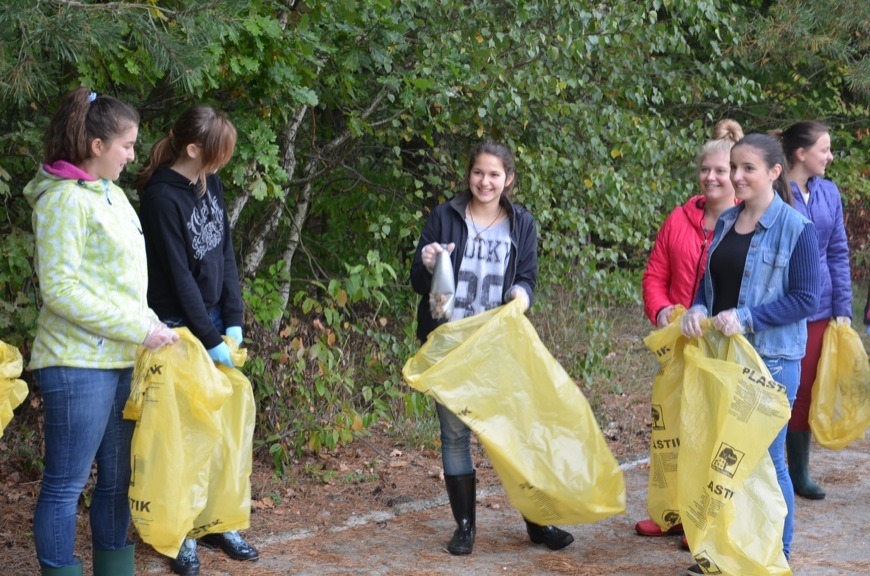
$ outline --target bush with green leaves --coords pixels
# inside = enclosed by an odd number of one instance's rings
[[[62,94],[81,84],[132,103],[143,115],[137,152],[140,159],[186,106],[204,101],[224,109],[240,131],[233,161],[222,171],[249,317],[247,333],[256,334],[249,372],[258,392],[260,445],[271,453],[277,466],[301,449],[327,449],[349,440],[377,420],[431,416],[429,403],[402,385],[399,367],[416,348],[412,325],[415,300],[406,280],[411,256],[429,210],[462,188],[467,150],[483,137],[504,141],[516,152],[518,175],[516,198],[536,215],[540,237],[539,309],[572,316],[573,333],[561,333],[578,352],[569,373],[592,389],[608,346],[601,308],[638,299],[638,279],[656,231],[668,212],[696,190],[692,158],[719,119],[732,116],[748,131],[765,131],[811,115],[832,125],[838,158],[830,172],[849,203],[867,199],[867,3],[697,0],[614,1],[564,0],[379,0],[91,2],[8,0],[0,18],[0,322],[7,339],[25,346],[33,334],[37,295],[30,268],[30,212],[20,192],[39,164],[42,131]],[[120,184],[130,189],[131,175],[123,175]]]

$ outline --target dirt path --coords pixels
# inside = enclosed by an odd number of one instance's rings
[[[529,543],[520,517],[497,486],[486,487],[478,497],[478,536],[472,556],[452,557],[443,549],[454,527],[445,496],[402,503],[385,512],[360,513],[337,527],[310,531],[300,530],[257,537],[252,540],[261,550],[261,561],[247,566],[228,562],[213,551],[201,551],[202,576],[285,575],[308,576],[355,575],[400,575],[433,576],[465,574],[483,576],[514,574],[587,576],[596,575],[653,576],[682,574],[692,562],[689,553],[679,550],[677,538],[644,539],[634,534],[633,523],[646,515],[647,466],[643,459],[624,463],[627,492],[627,513],[595,524],[568,527],[577,541],[559,553]],[[792,567],[796,576],[870,575],[870,546],[867,541],[870,518],[870,441],[863,440],[837,452],[816,448],[813,454],[813,473],[828,492],[826,500],[814,502],[798,498]],[[154,554],[140,559],[138,574],[169,575],[165,562]]]

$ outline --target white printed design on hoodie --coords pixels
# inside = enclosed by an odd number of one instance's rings
[[[209,251],[221,245],[222,241],[224,215],[216,197],[209,193],[206,195],[207,201],[203,201],[193,212],[187,226],[193,235],[192,244],[194,255],[197,260],[202,260]]]

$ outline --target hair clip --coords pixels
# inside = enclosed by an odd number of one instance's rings
[[[95,92],[90,92],[89,96],[88,97],[89,103],[93,103],[97,98],[97,93]]]

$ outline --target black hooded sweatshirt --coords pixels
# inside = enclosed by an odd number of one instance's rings
[[[208,314],[220,305],[224,327],[241,326],[243,306],[229,225],[224,202],[223,186],[216,173],[207,177],[207,192],[201,196],[199,187],[168,166],[157,167],[141,196],[140,215],[146,247],[149,282],[147,295],[149,305],[161,319],[182,318],[183,322],[208,350],[223,341]]]

